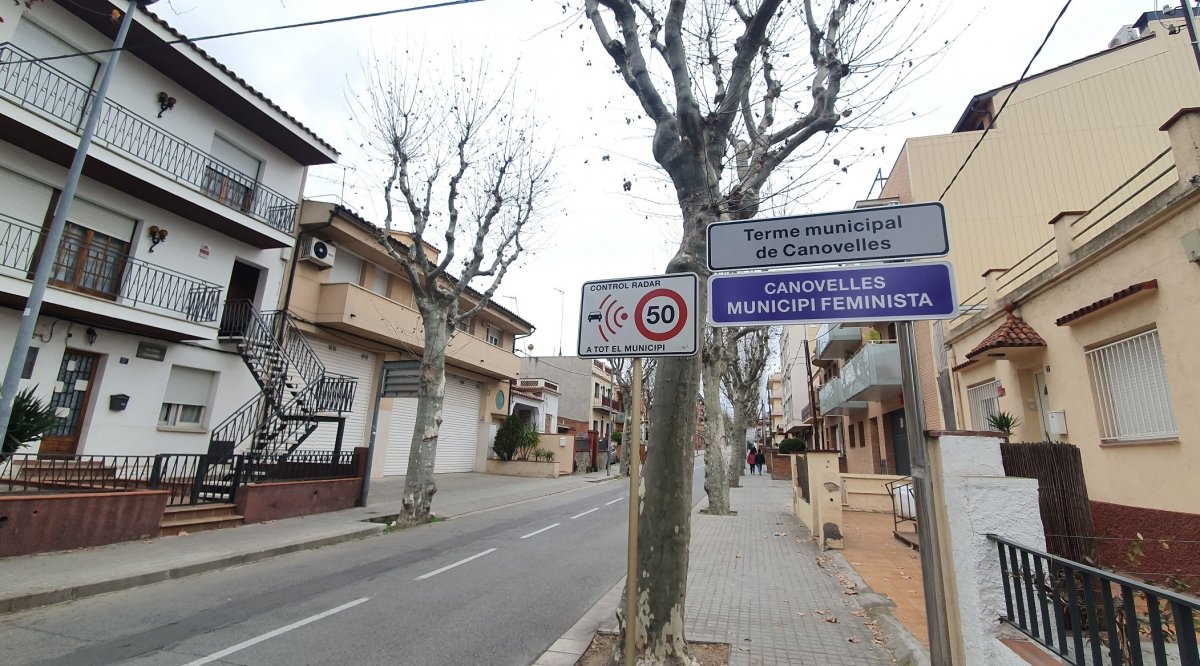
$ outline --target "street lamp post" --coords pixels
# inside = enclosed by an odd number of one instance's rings
[[[37,265],[29,296],[22,314],[17,334],[0,391],[0,433],[7,433],[13,406],[23,368],[65,227],[66,220],[103,107],[107,93],[137,7],[151,5],[158,0],[130,0],[127,11],[122,19],[109,59],[94,97],[64,186],[57,202],[51,224],[46,234],[42,252]]]
[[[560,294],[560,324],[559,331],[560,337],[558,351],[558,355],[562,356],[563,334],[564,317],[565,297],[565,293],[560,288],[552,288]]]

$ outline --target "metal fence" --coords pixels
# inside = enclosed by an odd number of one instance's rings
[[[38,454],[10,454],[0,462],[0,496],[79,493],[118,492],[140,490],[165,490],[169,492],[168,506],[232,502],[242,484],[357,477],[358,473],[353,452],[297,452],[281,456],[185,454],[165,454],[138,456],[99,456],[81,455],[44,458]]]
[[[988,536],[996,544],[1005,602],[1005,614],[999,619],[1013,626],[1067,663],[1076,666],[1200,665],[1197,634],[1200,617],[1200,599],[1176,593],[1027,547],[995,535]]]

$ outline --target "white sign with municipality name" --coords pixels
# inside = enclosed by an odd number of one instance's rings
[[[585,282],[582,289],[578,347],[578,356],[588,358],[679,356],[694,355],[698,349],[698,318],[702,313],[696,311],[699,280],[695,273],[675,274]]]
[[[945,212],[940,202],[886,206],[801,216],[712,223],[707,230],[709,268],[715,271],[861,262],[943,256],[949,253],[948,235]]]

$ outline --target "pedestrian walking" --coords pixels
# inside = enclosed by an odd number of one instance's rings
[[[752,445],[747,455],[746,461],[748,465],[750,470],[750,474],[755,474],[756,456],[757,449],[754,447]]]
[[[766,459],[765,453],[760,449],[755,452],[755,461],[759,475],[763,475],[763,470]]]

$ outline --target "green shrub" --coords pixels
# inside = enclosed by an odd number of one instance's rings
[[[610,441],[615,444],[620,444],[622,441],[623,432],[617,431],[610,434]]]
[[[789,438],[784,440],[779,444],[778,451],[781,454],[790,454],[801,453],[805,451],[806,447],[805,440],[793,438]]]
[[[7,459],[8,455],[28,445],[28,443],[39,439],[48,432],[58,426],[59,420],[53,407],[35,396],[36,386],[19,392],[14,399],[10,420],[0,451],[0,461]]]
[[[517,415],[509,415],[502,426],[496,433],[493,449],[500,460],[507,461],[512,461],[526,440],[525,433],[527,426]]]
[[[1003,411],[999,411],[988,416],[988,425],[994,430],[1002,433],[1008,436],[1012,436],[1013,430],[1021,424],[1021,420],[1019,416]]]

